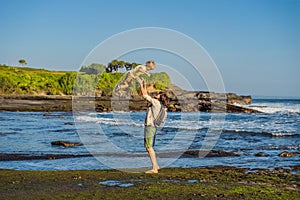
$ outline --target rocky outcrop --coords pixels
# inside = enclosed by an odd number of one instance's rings
[[[251,104],[252,100],[251,96],[238,96],[237,94],[231,93],[225,94],[201,91],[187,91],[183,90],[178,87],[173,85],[165,91],[169,101],[168,105],[166,106],[170,112],[226,112],[249,113],[260,113],[259,111],[241,106]],[[121,98],[115,97],[96,97],[96,111],[102,112],[114,110],[115,111],[137,111],[146,110],[148,104],[140,96],[136,95],[128,99]],[[153,96],[159,91],[154,91],[149,94]],[[83,100],[82,98],[79,102]],[[239,104],[240,106],[236,105]]]
[[[291,157],[300,155],[300,152],[290,152],[284,151],[278,155],[281,157]]]
[[[36,111],[38,112],[42,111],[46,112],[61,111],[71,111],[72,109],[72,96],[47,95],[0,95],[0,111],[32,111],[32,112]]]
[[[51,145],[53,145],[67,147],[82,146],[83,144],[78,142],[74,142],[62,141],[55,141],[51,142]]]
[[[91,110],[99,112],[116,111],[145,111],[147,108],[147,103],[140,95],[133,95],[128,99],[108,96],[94,97],[88,97],[84,96],[80,97],[64,96],[49,96],[17,95],[0,95],[0,111],[42,111],[46,112],[57,111],[79,111],[91,111]],[[233,93],[229,93],[225,94],[201,91],[185,91],[173,85],[165,91],[169,100],[169,104],[167,105],[168,111],[173,112],[226,112],[249,113],[260,113],[258,111],[238,105],[246,105],[251,104],[251,96],[239,96]],[[156,94],[156,91],[151,92]]]
[[[240,106],[235,105],[233,104],[237,104],[246,105],[251,104],[252,100],[251,96],[239,96],[233,93],[224,94],[220,93],[207,92],[199,91],[186,91],[179,88],[173,85],[166,93],[170,101],[169,105],[167,106],[169,111],[193,112],[201,111],[202,112],[230,112],[253,113],[258,113],[258,111]]]
[[[266,154],[263,152],[257,152],[259,153],[255,153],[254,156],[258,157],[262,157]]]

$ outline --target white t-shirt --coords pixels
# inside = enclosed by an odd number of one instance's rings
[[[148,102],[152,104],[153,105],[147,108],[147,109],[145,121],[145,126],[154,126],[154,122],[153,122],[155,118],[156,117],[157,117],[159,113],[161,108],[161,104],[160,101],[148,95],[143,95],[143,96]],[[154,117],[153,115],[154,113]]]
[[[146,66],[142,65],[139,65],[134,68],[135,69],[130,70],[130,74],[134,77],[141,76],[139,75],[145,74],[149,76],[150,76],[150,74],[147,69]]]

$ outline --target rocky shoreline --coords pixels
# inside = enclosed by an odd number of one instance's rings
[[[84,154],[35,154],[13,153],[0,153],[0,161],[10,161],[31,160],[52,160],[56,159],[75,158],[82,157],[103,156],[113,156],[128,157],[135,156],[146,157],[148,153],[134,153],[136,154],[127,153],[119,154],[117,155],[113,153],[97,154],[88,154],[90,153]],[[213,150],[209,152],[205,151],[193,150],[186,150],[188,151],[183,152],[181,156],[179,157],[185,158],[198,157],[202,154],[206,154],[206,157],[221,157],[240,156],[240,155],[234,152],[229,152],[218,150]],[[161,152],[156,154],[162,158],[166,158],[176,156],[182,152]]]
[[[147,102],[141,97],[137,95],[133,95],[130,99],[126,99],[117,97],[106,96],[96,97],[82,97],[51,95],[0,95],[0,111],[32,111],[47,112],[64,111],[68,112],[72,111],[72,103],[76,105],[76,109],[81,110],[92,107],[96,112],[121,111],[145,111],[147,107]],[[236,104],[247,105],[251,104],[252,99],[251,96],[242,96],[232,93],[223,94],[195,91],[185,91],[177,88],[166,91],[170,103],[167,106],[168,110],[172,112],[218,112],[241,113],[260,113],[259,111],[235,105]]]
[[[75,158],[81,157],[104,156],[112,156],[129,157],[134,156],[145,157],[148,155],[145,153],[136,153],[134,154],[130,153],[114,154],[116,153],[88,154],[90,153],[82,154],[35,154],[13,153],[0,153],[0,161],[9,161],[32,160],[52,160],[56,159]],[[156,156],[163,158],[167,158],[176,157],[180,154],[180,158],[196,158],[204,156],[207,157],[238,157],[242,155],[238,153],[233,151],[214,150],[208,151],[201,150],[203,151],[197,150],[188,150],[184,152],[158,152]],[[280,157],[291,157],[300,155],[299,151],[283,151],[276,156]],[[60,144],[54,144],[59,142],[57,141],[50,143],[53,145],[58,145],[62,146],[66,148],[75,146],[82,145],[81,143],[75,143],[59,141]],[[259,157],[268,157],[269,155],[264,152],[259,152],[254,154],[254,156]],[[74,145],[65,146],[63,143],[74,144]]]

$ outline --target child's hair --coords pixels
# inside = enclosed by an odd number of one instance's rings
[[[150,60],[145,63],[147,64],[154,64],[155,66],[155,62],[152,60]]]

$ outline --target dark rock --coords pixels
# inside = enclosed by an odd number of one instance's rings
[[[292,166],[291,169],[292,171],[298,173],[296,174],[300,174],[300,165],[295,165],[297,166]]]
[[[291,157],[296,156],[300,154],[299,152],[290,152],[284,151],[278,155],[281,157]]]
[[[287,174],[292,173],[292,170],[289,168],[277,167],[273,169],[272,173],[277,174]]]
[[[218,198],[222,198],[225,197],[225,194],[216,194],[214,197]]]
[[[0,161],[10,161],[27,160],[33,160],[54,159],[72,158],[81,157],[89,157],[94,155],[88,154],[43,154],[39,155],[23,154],[12,154],[0,153]]]
[[[232,113],[262,113],[262,112],[252,109],[239,106],[228,104],[227,103],[226,108],[227,112]]]
[[[84,144],[76,142],[61,141],[54,141],[50,143],[52,144],[51,145],[61,146],[68,147],[81,146]]]
[[[254,155],[254,156],[259,157],[260,157],[264,156],[264,152],[259,152],[255,154]]]
[[[64,123],[64,125],[74,125],[74,123],[72,122],[68,122]]]
[[[270,173],[269,169],[254,168],[251,168],[253,169],[248,169],[250,170],[246,171],[246,174],[253,174],[266,175],[270,174]]]
[[[251,96],[240,96],[234,93],[228,93],[227,95],[226,93],[227,98],[227,102],[230,104],[236,103],[240,104],[245,105],[251,104],[252,100]]]
[[[228,152],[219,150],[213,150],[206,156],[209,157],[220,157],[235,156],[240,156],[240,154],[232,152]]]

